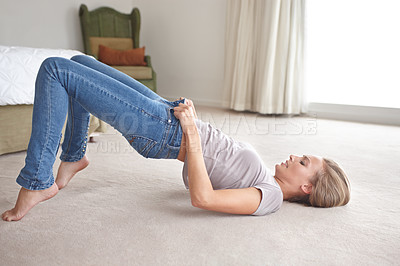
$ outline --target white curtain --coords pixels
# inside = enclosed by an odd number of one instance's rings
[[[264,114],[298,114],[305,111],[304,95],[303,90],[304,85],[303,72],[305,3],[305,0],[227,0],[227,18],[225,44],[224,103],[226,107],[240,111],[246,110],[258,112]]]

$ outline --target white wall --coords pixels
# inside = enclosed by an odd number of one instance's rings
[[[225,24],[225,12],[226,0],[157,0],[134,0],[134,5],[140,8],[142,16],[142,38],[141,42],[152,56],[157,72],[160,88],[159,93],[164,96],[180,97],[179,96],[191,97],[199,103],[219,105],[222,101]]]
[[[137,7],[141,10],[142,21],[140,45],[146,46],[146,54],[151,55],[154,68],[157,73],[158,93],[164,97],[173,99],[182,96],[191,98],[199,104],[219,106],[222,101],[225,23],[225,14],[226,0],[128,0],[78,0],[61,1],[47,0],[2,0],[0,11],[0,45],[26,46],[33,47],[73,49],[83,51],[83,45],[78,14],[80,4],[85,3],[90,10],[102,6],[108,6],[125,13],[129,13],[133,7]]]

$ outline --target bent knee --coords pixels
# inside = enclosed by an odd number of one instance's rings
[[[47,57],[42,63],[42,67],[49,68],[53,68],[57,66],[57,65],[66,61],[68,61],[68,59],[61,57]]]
[[[79,62],[86,59],[88,57],[85,55],[76,55],[72,57],[71,58],[70,60],[77,62]]]
[[[72,57],[71,56],[71,61],[73,61],[81,64],[87,66],[93,62],[94,58],[90,57],[92,56],[85,55],[81,54],[83,55],[76,55]]]
[[[38,75],[45,73],[56,76],[61,72],[70,70],[72,66],[76,63],[66,58],[60,57],[48,57],[42,62]]]

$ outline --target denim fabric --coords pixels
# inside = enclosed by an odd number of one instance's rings
[[[48,188],[54,183],[53,166],[59,146],[63,124],[67,113],[68,117],[60,159],[64,161],[72,162],[80,160],[84,155],[86,150],[89,119],[90,113],[109,124],[121,133],[138,153],[147,158],[164,159],[176,159],[179,152],[182,136],[182,129],[178,120],[173,114],[173,107],[183,103],[184,99],[173,102],[167,101],[137,81],[122,73],[87,56],[74,56],[71,60],[55,57],[46,59],[42,64],[36,79],[33,112],[31,137],[29,143],[24,167],[17,178],[17,183],[26,189],[35,190],[40,190]]]

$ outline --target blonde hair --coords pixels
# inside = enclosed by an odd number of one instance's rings
[[[310,194],[303,197],[294,197],[288,200],[290,202],[298,202],[303,203],[310,206],[327,208],[330,207],[341,206],[345,205],[349,202],[350,198],[350,184],[346,174],[340,167],[337,163],[330,159],[323,158],[323,168],[318,171],[311,179],[310,181],[313,186]]]

